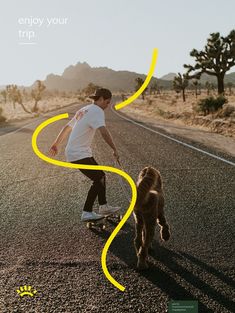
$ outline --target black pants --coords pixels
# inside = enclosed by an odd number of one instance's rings
[[[88,192],[86,200],[84,206],[83,211],[86,211],[91,212],[95,201],[98,194],[98,199],[99,205],[102,205],[107,203],[106,198],[106,178],[105,173],[101,170],[100,170],[79,169],[82,173],[93,181],[93,183]],[[93,157],[88,157],[86,158],[70,162],[73,163],[82,164],[95,165],[99,165]]]

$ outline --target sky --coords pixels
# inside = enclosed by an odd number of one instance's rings
[[[235,26],[235,0],[196,0],[161,1],[155,0],[40,0],[2,0],[0,18],[1,53],[0,62],[0,85],[15,84],[29,86],[37,79],[44,80],[48,74],[53,73],[61,76],[65,68],[78,62],[85,62],[94,67],[104,66],[117,70],[127,70],[147,74],[150,65],[153,48],[159,48],[159,55],[154,76],[161,77],[170,72],[184,72],[183,64],[194,63],[189,54],[192,48],[203,49],[209,34],[213,32],[219,32],[225,37]]]

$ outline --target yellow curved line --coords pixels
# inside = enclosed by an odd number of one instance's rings
[[[24,292],[19,295],[22,297],[26,295],[28,295],[32,297],[35,295],[30,292]]]
[[[106,255],[109,247],[112,241],[127,220],[131,214],[135,204],[137,195],[136,186],[134,182],[130,176],[125,172],[119,169],[113,167],[107,166],[91,165],[70,163],[57,160],[48,157],[39,151],[37,144],[37,138],[39,134],[42,130],[44,128],[48,125],[58,120],[68,117],[68,113],[64,113],[66,114],[61,114],[51,118],[45,121],[38,126],[35,130],[32,136],[32,146],[33,150],[38,157],[47,162],[58,166],[71,168],[84,169],[99,170],[103,170],[115,173],[120,175],[126,179],[129,183],[131,187],[132,191],[132,197],[130,205],[127,211],[108,239],[102,251],[101,261],[103,270],[107,278],[111,283],[122,291],[124,291],[125,287],[118,283],[110,274],[107,268],[106,263]]]
[[[37,138],[42,129],[48,125],[56,121],[64,118],[68,118],[68,113],[64,113],[51,118],[45,121],[38,126],[35,130],[32,136],[32,147],[34,152],[38,157],[47,162],[58,166],[72,168],[83,169],[100,170],[104,170],[112,172],[117,174],[123,177],[127,180],[131,187],[132,193],[132,198],[128,209],[122,219],[113,231],[110,236],[106,242],[104,247],[102,251],[101,260],[102,268],[105,275],[108,280],[116,287],[122,291],[124,291],[125,287],[116,281],[110,274],[107,268],[106,261],[107,252],[113,240],[119,231],[125,223],[131,214],[134,208],[137,196],[136,186],[132,178],[125,172],[117,168],[108,166],[79,164],[65,162],[53,159],[48,157],[42,153],[40,151],[37,146]],[[148,85],[153,75],[156,63],[158,53],[158,49],[155,48],[153,52],[152,61],[149,72],[143,84],[138,91],[126,100],[114,106],[117,111],[135,100],[145,89]]]
[[[141,93],[145,90],[149,83],[154,73],[155,68],[157,60],[158,54],[158,50],[159,49],[155,48],[153,50],[152,60],[148,74],[142,86],[130,97],[124,101],[114,106],[115,109],[118,110],[126,106],[132,102],[141,95]]]

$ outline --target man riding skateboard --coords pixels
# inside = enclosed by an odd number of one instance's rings
[[[73,163],[81,164],[98,165],[98,164],[92,155],[91,145],[96,129],[98,129],[106,143],[113,149],[113,154],[119,163],[119,156],[116,147],[108,130],[105,125],[105,118],[104,111],[110,104],[112,96],[110,90],[103,88],[99,88],[90,98],[94,100],[92,104],[89,104],[77,111],[75,115],[62,129],[48,152],[53,156],[58,153],[58,145],[70,134],[65,151],[66,161]],[[101,219],[104,215],[108,215],[114,213],[120,209],[120,207],[113,207],[108,204],[106,198],[106,178],[105,173],[101,170],[97,170],[79,169],[83,174],[93,181],[93,183],[88,192],[81,218],[82,221],[95,220]],[[98,196],[99,208],[99,213],[93,212],[93,206],[97,196]]]

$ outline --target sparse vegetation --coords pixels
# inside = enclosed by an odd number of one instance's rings
[[[7,91],[6,90],[2,90],[0,93],[3,99],[4,99],[4,103],[8,102],[7,101]]]
[[[149,92],[151,96],[152,92],[153,94],[157,93],[155,92],[159,90],[159,88],[158,84],[155,80],[154,82],[150,84]]]
[[[233,92],[232,90],[233,86],[234,86],[232,82],[228,82],[227,85],[228,90],[229,88],[229,95],[231,96]]]
[[[226,106],[225,104],[221,110],[218,110],[218,114],[217,112],[216,117],[223,118],[235,117],[235,106],[229,105],[227,104]]]
[[[2,122],[6,121],[6,119],[4,115],[3,114],[3,110],[0,106],[0,122]]]
[[[13,84],[14,85],[7,85],[6,88],[6,98],[8,97],[10,101],[12,101],[14,109],[16,108],[16,103],[20,104],[23,110],[28,113],[32,113],[31,112],[27,110],[23,103],[23,100],[21,92],[18,88],[18,86]]]
[[[218,109],[222,108],[224,104],[228,102],[228,101],[225,97],[220,95],[221,96],[215,97],[211,96],[200,100],[197,105],[198,107],[198,111],[200,111],[204,113],[204,115],[206,115],[210,113],[216,112]]]

